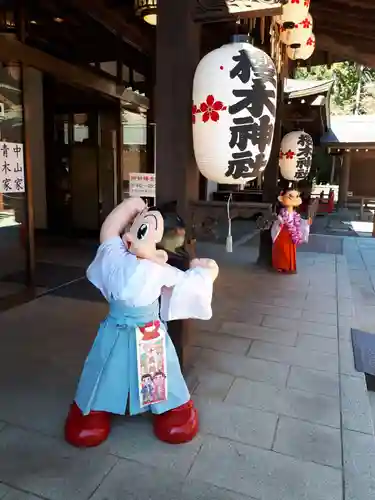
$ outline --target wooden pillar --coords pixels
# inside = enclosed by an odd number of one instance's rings
[[[27,237],[26,241],[27,285],[33,290],[35,290],[36,252],[35,245],[34,208],[33,181],[33,168],[29,130],[33,127],[32,104],[33,97],[28,86],[25,83],[25,79],[27,83],[27,69],[24,63],[21,66],[21,83],[22,95],[23,117],[23,139],[24,147],[25,177],[26,217],[22,222],[25,226]],[[18,11],[18,24],[17,28],[19,41],[25,44],[26,36],[26,10],[22,4]]]
[[[332,155],[331,158],[332,163],[331,165],[331,169],[330,184],[333,185],[335,177],[336,160],[336,156],[334,155]]]
[[[189,209],[189,201],[197,199],[199,192],[199,174],[194,158],[192,142],[192,84],[194,72],[200,56],[200,26],[195,24],[192,19],[192,10],[197,2],[193,0],[158,0],[158,17],[156,51],[156,87],[154,95],[154,107],[156,127],[156,192],[158,205],[177,200],[179,213],[189,225],[190,216]]]
[[[200,57],[200,26],[195,24],[192,19],[192,11],[196,4],[196,0],[158,0],[158,20],[156,42],[156,86],[154,94],[154,116],[156,124],[155,145],[156,195],[157,205],[176,201],[179,214],[185,219],[187,226],[187,240],[191,239],[191,217],[189,207],[190,200],[198,199],[199,191],[199,172],[194,159],[192,137],[192,85],[194,72]],[[186,346],[191,328],[189,320],[169,324],[169,332],[183,368],[188,363]]]
[[[278,84],[278,91],[275,130],[270,158],[264,173],[263,190],[263,201],[274,204],[276,203],[278,192],[279,164],[280,145],[282,137],[282,121],[284,98],[284,76],[280,74]],[[261,231],[260,233],[259,250],[257,264],[261,266],[270,267],[272,264],[272,241],[270,228]]]
[[[279,78],[278,87],[277,107],[276,116],[274,136],[270,157],[266,168],[264,172],[263,193],[263,201],[275,203],[278,192],[279,163],[280,145],[282,137],[282,119],[284,99],[284,79],[282,74]]]
[[[348,152],[343,155],[343,159],[342,166],[340,172],[339,190],[338,199],[338,208],[347,208],[347,202],[349,186],[350,176],[351,154],[352,153]]]

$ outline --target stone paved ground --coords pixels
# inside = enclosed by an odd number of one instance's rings
[[[201,434],[191,444],[175,447],[162,444],[154,439],[148,418],[116,419],[110,439],[100,449],[76,450],[64,443],[61,434],[62,424],[84,359],[98,323],[106,311],[102,303],[48,296],[1,315],[0,390],[0,500],[87,500],[178,500],[343,500],[343,484],[347,500],[369,500],[375,497],[375,458],[373,428],[363,377],[354,371],[350,340],[350,326],[356,319],[351,283],[355,250],[348,266],[344,255],[300,253],[298,276],[281,276],[257,269],[250,262],[254,257],[252,248],[242,247],[231,257],[225,256],[214,299],[214,318],[208,322],[197,323],[190,347],[192,363],[188,380],[201,415]],[[219,249],[211,247],[212,253],[220,257]]]

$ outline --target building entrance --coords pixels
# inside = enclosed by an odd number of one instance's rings
[[[120,105],[118,101],[112,101],[97,94],[87,92],[57,83],[51,77],[44,79],[44,114],[46,210],[46,228],[41,228],[38,220],[34,221],[37,229],[46,229],[49,234],[69,236],[80,236],[97,235],[102,222],[117,202],[117,181],[121,165],[118,157],[121,152],[121,143],[118,136],[121,132]]]
[[[25,192],[0,195],[0,256],[4,266],[0,266],[0,300],[21,290],[36,289],[38,295],[84,277],[86,268],[96,251],[100,227],[104,220],[118,202],[129,194],[129,173],[147,171],[146,141],[147,137],[146,115],[127,108],[126,104],[94,92],[80,89],[62,83],[34,68],[27,67],[23,72],[23,96],[28,106],[23,106],[21,87],[17,87],[14,83],[3,90],[3,100],[8,99],[0,126],[1,140],[24,144],[23,121],[27,121],[25,153],[30,160],[31,170],[25,173],[29,187]],[[12,75],[13,81],[19,66],[14,66],[12,71],[4,67],[2,80]],[[27,215],[31,210],[34,230],[30,231]],[[34,253],[28,252],[30,245],[29,238],[34,238]],[[33,271],[33,283],[29,279],[31,267]]]

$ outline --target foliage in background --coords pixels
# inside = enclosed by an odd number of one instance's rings
[[[352,62],[347,62],[334,63],[329,67],[325,65],[313,67],[309,70],[305,68],[297,68],[295,78],[299,79],[316,80],[334,80],[334,85],[331,97],[331,111],[332,115],[368,114],[375,114],[375,69],[370,69]]]

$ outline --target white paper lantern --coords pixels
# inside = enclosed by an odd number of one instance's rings
[[[294,48],[298,48],[302,46],[308,39],[312,34],[313,24],[313,20],[312,16],[308,13],[307,17],[297,24],[291,29],[287,29],[281,25],[280,30],[280,38],[283,43]]]
[[[203,176],[212,181],[223,184],[243,184],[254,179],[265,169],[270,155],[275,123],[277,84],[276,70],[272,59],[266,54],[246,41],[239,41],[222,46],[206,55],[200,62],[196,70],[193,85],[193,140],[195,157],[199,169]]]
[[[294,131],[284,136],[281,142],[280,150],[279,165],[281,173],[284,179],[291,181],[299,181],[306,178],[311,168],[313,151],[313,141],[310,135],[302,131]]]
[[[316,40],[313,32],[311,35],[300,47],[296,48],[291,47],[287,47],[287,55],[289,59],[294,60],[307,60],[311,57],[315,50]]]
[[[291,28],[302,21],[307,17],[310,5],[310,0],[288,0],[287,3],[282,6],[282,14],[277,17],[277,22],[282,25],[286,28]]]

